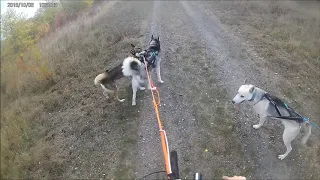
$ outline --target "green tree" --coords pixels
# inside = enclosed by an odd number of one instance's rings
[[[39,8],[36,13],[33,19],[38,25],[45,24],[49,24],[51,28],[54,24],[56,15],[61,9],[60,7],[52,7],[50,8]]]
[[[65,12],[69,14],[74,14],[79,12],[86,8],[91,6],[93,2],[93,0],[79,0],[75,1],[65,0],[61,0],[60,2],[64,11]]]
[[[1,45],[1,59],[15,59],[19,55],[25,51],[31,46],[35,44],[39,39],[39,30],[36,24],[32,20],[24,18],[25,17],[21,14],[16,13],[13,9],[9,9],[2,17],[2,23],[1,32],[2,36]]]

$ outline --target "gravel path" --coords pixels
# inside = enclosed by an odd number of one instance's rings
[[[165,84],[159,86],[162,104],[160,109],[161,117],[169,139],[170,148],[178,151],[180,167],[182,178],[190,178],[194,172],[202,172],[206,178],[217,177],[224,173],[230,175],[241,173],[253,178],[278,179],[306,178],[304,171],[307,167],[307,161],[301,157],[302,153],[298,151],[298,141],[293,143],[295,148],[290,155],[283,161],[277,160],[277,155],[285,150],[281,139],[282,127],[280,122],[267,122],[265,127],[257,131],[251,126],[259,120],[252,114],[251,110],[244,110],[245,116],[235,113],[229,102],[245,78],[249,78],[249,82],[267,89],[273,87],[272,91],[276,92],[274,78],[281,78],[276,72],[257,66],[257,55],[247,42],[229,33],[227,29],[223,27],[206,2],[193,2],[189,1],[171,2],[155,1],[151,10],[152,17],[149,21],[150,33],[159,35],[162,42],[162,74]],[[156,122],[149,95],[145,94],[145,98],[141,111],[141,124],[139,134],[137,164],[136,168],[137,174],[141,175],[160,170],[164,170],[159,135]],[[211,149],[220,149],[211,147],[210,144],[222,147],[223,143],[232,144],[239,149],[231,150],[230,154],[226,153],[210,152]],[[226,125],[220,122],[215,113],[222,107],[224,111],[220,118],[230,123]],[[222,135],[218,132],[222,129],[231,126],[235,130]],[[198,96],[204,96],[215,101],[205,100]],[[164,176],[157,175],[152,178],[159,178]],[[205,149],[209,149],[209,153],[204,153]],[[209,129],[208,124],[215,127]],[[155,80],[155,73],[152,74]]]

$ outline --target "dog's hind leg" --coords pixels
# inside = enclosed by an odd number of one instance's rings
[[[116,98],[119,102],[124,102],[126,100],[124,99],[119,99],[118,95],[118,91],[116,90],[114,93],[114,94]]]
[[[160,57],[158,58],[156,64],[157,62],[156,66],[156,70],[157,78],[159,83],[163,83],[165,82],[161,79],[160,66],[160,61],[161,61]]]
[[[124,99],[119,99],[118,94],[118,89],[116,85],[117,84],[113,84],[115,88],[114,93],[115,98],[120,102],[124,102],[126,100]]]
[[[108,99],[109,99],[108,92],[104,90],[103,93],[104,96]]]
[[[305,135],[302,137],[301,144],[304,145],[305,145],[311,134],[311,125],[308,123],[304,123],[303,126],[304,131]]]
[[[108,92],[108,90],[105,85],[101,84],[100,84],[103,90],[103,95],[107,98],[105,99],[109,99]]]
[[[280,155],[278,155],[278,157],[281,161],[282,160],[291,152],[292,148],[291,144],[292,140],[294,140],[297,136],[299,134],[300,130],[299,126],[295,127],[297,126],[292,126],[286,127],[286,125],[285,124],[285,129],[283,133],[283,141],[286,147],[286,152],[284,154]]]
[[[138,78],[138,86],[140,90],[144,91],[146,88],[140,84],[144,84],[144,81],[142,77],[140,76],[136,78]]]
[[[105,85],[106,88],[106,92],[115,97],[115,100],[116,98],[119,102],[123,102],[126,100],[124,99],[119,99],[118,94],[118,89],[115,83],[109,83]]]

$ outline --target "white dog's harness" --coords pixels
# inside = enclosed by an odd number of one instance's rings
[[[302,116],[298,113],[295,111],[289,106],[284,102],[275,96],[272,95],[268,93],[265,93],[258,102],[257,101],[254,105],[261,101],[263,99],[267,99],[273,106],[277,112],[278,114],[278,116],[274,118],[279,118],[284,119],[297,121],[298,123],[307,122],[308,120],[308,119]],[[283,116],[280,111],[279,108],[280,107],[286,109],[289,115],[290,116]],[[255,95],[255,93],[254,93],[252,98],[248,101],[252,101],[254,99]]]
[[[284,102],[275,96],[270,95],[272,94],[266,93],[262,95],[261,99],[257,101],[254,105],[255,105],[259,102],[264,99],[266,99],[273,105],[277,112],[279,116],[273,118],[285,119],[289,120],[293,120],[299,123],[303,123],[304,122],[308,123],[317,128],[320,129],[320,128],[316,123],[309,121],[309,119],[301,115],[295,111],[289,106]],[[289,114],[291,116],[282,116],[278,107],[280,107],[278,106],[285,108]],[[255,92],[250,100],[247,101],[253,101],[255,98],[256,94]]]

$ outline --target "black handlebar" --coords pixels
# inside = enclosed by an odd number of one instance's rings
[[[170,162],[172,173],[169,175],[170,179],[174,179],[176,180],[180,179],[179,175],[178,160],[178,156],[176,151],[171,151],[170,154]],[[194,176],[193,180],[202,180],[202,175],[199,173],[195,173]]]

